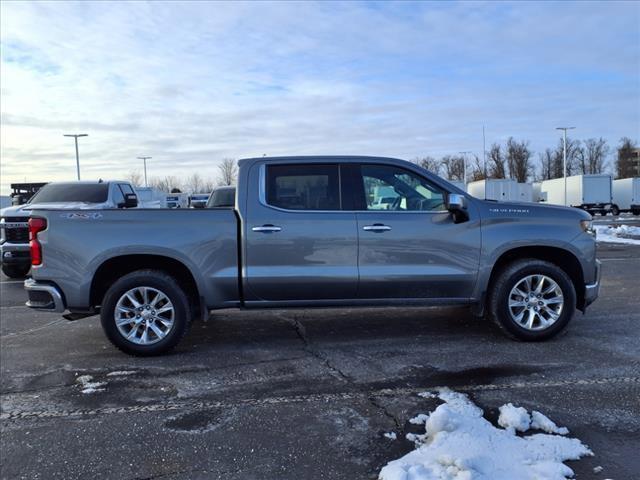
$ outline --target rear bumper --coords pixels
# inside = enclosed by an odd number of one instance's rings
[[[26,279],[24,285],[24,287],[28,295],[29,299],[26,303],[28,307],[40,310],[44,310],[61,313],[65,311],[66,309],[62,293],[60,291],[55,285],[40,283],[32,279]]]
[[[600,285],[601,267],[601,262],[598,260],[596,260],[596,274],[594,283],[585,285],[585,291],[584,295],[585,303],[585,307],[589,305],[594,302],[597,298],[599,294]]]

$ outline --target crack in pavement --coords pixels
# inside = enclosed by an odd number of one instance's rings
[[[224,401],[213,400],[170,402],[155,404],[146,404],[121,407],[104,407],[91,409],[30,411],[26,410],[5,410],[0,413],[0,421],[9,421],[68,417],[75,418],[98,415],[159,412],[185,409],[200,410],[219,408],[229,408],[247,406],[255,407],[306,402],[325,402],[358,399],[368,399],[379,397],[394,397],[412,395],[427,391],[432,391],[447,387],[443,385],[431,385],[433,386],[392,388],[369,391],[352,391],[332,393],[313,393],[309,394],[277,397],[248,398],[236,400]],[[462,385],[454,387],[458,391],[464,392],[483,391],[491,391],[530,388],[551,388],[567,386],[576,386],[611,385],[622,384],[631,385],[640,384],[640,377],[609,377],[607,378],[580,380],[582,379],[538,382],[518,382],[507,384]]]
[[[355,385],[355,381],[346,374],[338,367],[332,364],[329,358],[316,348],[308,338],[305,328],[295,314],[293,317],[288,317],[284,315],[279,315],[280,318],[292,326],[297,335],[303,343],[306,351],[321,362],[331,372],[333,376],[341,380],[349,383]]]

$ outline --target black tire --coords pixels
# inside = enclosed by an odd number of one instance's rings
[[[152,356],[167,353],[179,343],[189,329],[192,317],[189,300],[186,294],[173,277],[162,271],[152,270],[138,270],[124,276],[118,280],[109,288],[104,297],[101,309],[101,322],[104,332],[113,345],[125,353],[137,356]],[[175,313],[172,326],[165,337],[155,343],[144,345],[135,343],[125,338],[116,325],[114,314],[117,303],[124,294],[134,288],[144,286],[159,290],[172,302]]]
[[[610,209],[610,213],[614,216],[618,216],[620,213],[620,211],[617,205],[612,205]]]
[[[640,210],[632,210],[632,215],[636,216],[640,216]]]
[[[31,267],[30,265],[22,265],[2,264],[2,271],[7,277],[16,279],[25,278],[29,272]]]
[[[522,341],[543,341],[551,338],[565,329],[575,313],[576,303],[576,295],[574,286],[568,275],[559,267],[552,263],[536,259],[522,259],[509,264],[498,273],[490,288],[488,299],[488,315],[507,335]],[[519,325],[512,317],[508,306],[510,292],[518,283],[529,275],[544,275],[554,280],[561,290],[564,303],[559,318],[548,327],[538,330],[531,330]]]

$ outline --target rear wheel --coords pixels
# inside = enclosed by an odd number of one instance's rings
[[[2,271],[7,277],[12,278],[24,278],[29,273],[31,265],[20,265],[2,264]]]
[[[125,353],[141,356],[159,355],[167,352],[176,346],[188,330],[191,318],[189,299],[173,277],[161,271],[147,270],[138,270],[122,277],[111,286],[105,295],[101,311],[101,323],[106,335],[113,344]]]
[[[511,336],[523,341],[539,341],[549,339],[563,330],[574,315],[576,303],[576,294],[573,284],[567,274],[560,268],[552,263],[535,259],[527,259],[514,262],[501,270],[491,288],[488,308],[490,317],[507,333]]]

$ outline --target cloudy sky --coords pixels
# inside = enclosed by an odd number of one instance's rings
[[[62,137],[63,133],[89,133],[79,144],[83,179],[124,177],[131,169],[142,169],[137,156],[150,154],[149,176],[201,174],[214,177],[221,158],[287,154],[371,154],[410,158],[426,155],[437,156],[469,150],[482,154],[482,125],[486,126],[487,144],[510,137],[529,140],[536,153],[558,142],[556,126],[575,125],[577,138],[602,136],[615,145],[621,136],[640,137],[640,2],[443,3],[313,2],[256,3],[154,2],[1,2],[1,188],[5,194],[10,182],[75,179],[75,156],[72,139]]]

